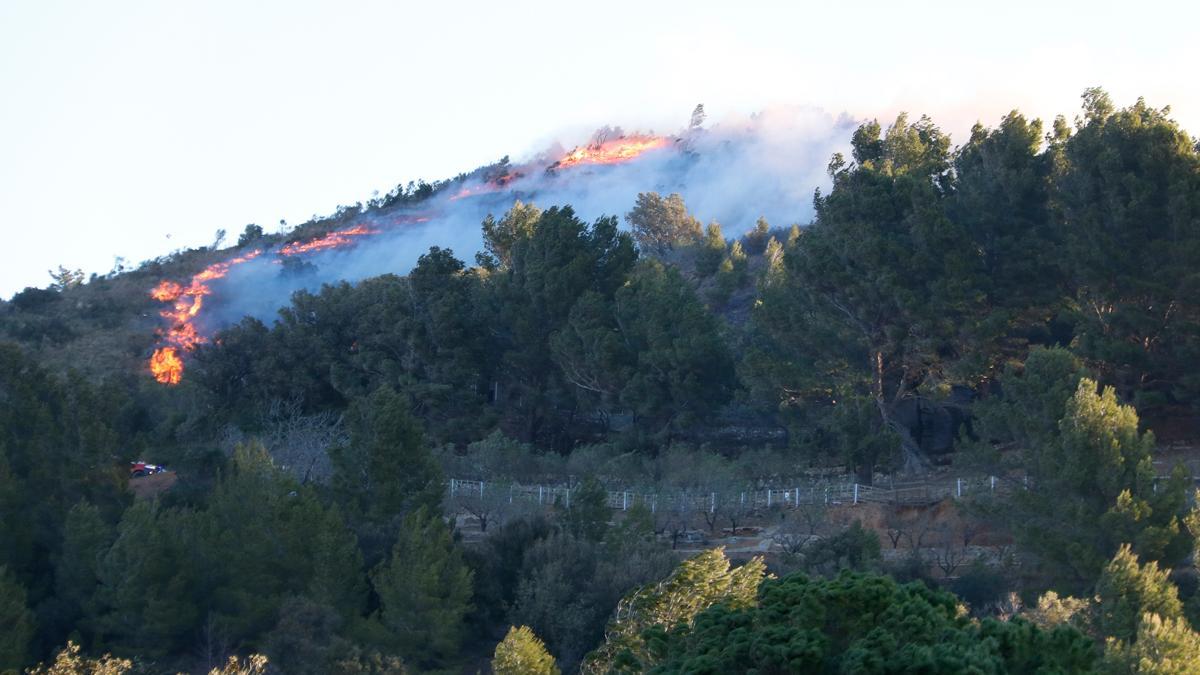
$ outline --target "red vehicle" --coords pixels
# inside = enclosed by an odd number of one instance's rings
[[[166,468],[160,465],[149,464],[143,461],[131,462],[130,471],[131,478],[138,478],[153,474],[164,472]]]

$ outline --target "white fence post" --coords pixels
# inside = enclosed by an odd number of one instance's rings
[[[859,501],[859,485],[856,483],[854,483],[853,488],[853,504],[857,505]]]
[[[538,488],[539,501],[539,505],[543,504],[544,503],[543,498],[543,486],[539,485]]]
[[[959,477],[956,481],[956,497],[961,499],[962,493],[962,479]]]
[[[771,492],[770,488],[768,488],[767,493],[767,503],[768,509],[771,505]]]
[[[995,476],[991,476],[990,479],[990,488],[993,492],[995,490],[996,478]]]
[[[628,506],[628,492],[623,492],[622,495],[623,499],[622,500],[622,510],[627,510]]]
[[[484,481],[481,480],[479,484],[479,495],[481,499],[483,498],[484,494]]]

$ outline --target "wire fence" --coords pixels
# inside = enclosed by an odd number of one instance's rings
[[[799,507],[805,505],[823,504],[830,505],[877,503],[904,505],[926,505],[948,498],[960,498],[970,495],[989,494],[1011,489],[1010,483],[994,477],[958,478],[909,483],[891,483],[887,487],[850,482],[827,482],[789,487],[743,490],[725,490],[683,489],[671,491],[648,492],[640,490],[607,490],[606,502],[609,508],[623,511],[640,504],[653,512],[664,509],[680,511],[715,511],[733,506],[749,510]],[[569,508],[573,493],[580,489],[561,485],[527,485],[511,482],[449,479],[448,488],[450,498],[513,503],[520,502],[547,505],[560,504]]]

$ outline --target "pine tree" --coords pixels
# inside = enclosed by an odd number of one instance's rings
[[[86,625],[95,614],[94,594],[98,585],[98,568],[100,560],[110,547],[116,532],[102,517],[98,508],[85,501],[81,501],[68,512],[64,528],[62,549],[55,564],[55,583],[56,599],[61,605],[61,619],[65,629],[88,630],[95,627]]]
[[[27,593],[6,567],[0,566],[0,672],[15,671],[26,665],[31,641],[34,635],[34,616],[27,606]]]
[[[745,249],[748,254],[755,255],[763,253],[770,238],[770,226],[765,217],[759,217],[753,230],[746,233],[744,238],[745,244]]]
[[[660,255],[677,246],[693,244],[702,238],[702,227],[700,221],[689,213],[680,194],[672,194],[665,198],[654,192],[638,194],[635,206],[626,216],[638,245],[643,251],[656,253]]]
[[[655,627],[669,629],[681,624],[690,625],[699,613],[718,603],[734,609],[742,609],[755,605],[759,585],[765,577],[765,566],[761,558],[755,558],[740,567],[732,568],[721,546],[704,552],[680,564],[668,578],[658,583],[637,589],[621,600],[605,632],[606,642],[586,658],[580,671],[586,673],[605,673],[618,662],[639,664],[643,669],[654,663],[644,638],[645,630]]]
[[[1123,641],[1132,641],[1139,632],[1139,624],[1144,614],[1153,614],[1165,619],[1180,619],[1183,615],[1183,608],[1174,585],[1169,579],[1169,570],[1160,570],[1155,562],[1139,565],[1138,558],[1128,545],[1123,545],[1105,569],[1096,587],[1097,599],[1096,625],[1101,635]]]
[[[333,485],[351,515],[376,523],[384,523],[420,507],[439,508],[442,496],[442,480],[439,467],[425,444],[419,427],[409,412],[407,400],[391,389],[384,387],[354,404],[348,414],[350,421],[350,441],[347,446],[335,449],[333,456],[334,470]]]
[[[440,518],[420,509],[405,518],[389,558],[372,572],[371,579],[380,603],[380,620],[393,636],[402,656],[408,661],[427,666],[441,664],[456,654],[463,636],[464,618],[469,610],[473,586],[473,577],[452,537],[450,530]]]
[[[492,662],[492,669],[495,675],[559,675],[560,672],[553,657],[547,652],[543,643],[527,626],[515,627],[510,628],[504,639],[497,645]]]
[[[1132,643],[1110,638],[1106,645],[1102,672],[1112,675],[1124,675],[1132,673],[1151,675],[1200,675],[1200,635],[1182,618],[1164,618],[1154,614],[1145,614],[1140,618],[1136,638]]]
[[[725,254],[727,245],[718,222],[714,221],[707,225],[703,243],[696,255],[696,272],[703,277],[708,277],[716,272]]]
[[[571,535],[595,542],[600,542],[608,529],[611,513],[607,504],[607,492],[602,484],[593,477],[588,476],[578,488],[571,493],[571,504],[565,509],[564,523],[567,530]]]
[[[784,264],[784,247],[775,237],[771,237],[767,243],[764,252],[764,259],[765,263],[760,282],[764,285],[782,284],[785,275]]]

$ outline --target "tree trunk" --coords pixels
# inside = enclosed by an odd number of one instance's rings
[[[883,425],[893,430],[900,438],[900,446],[904,461],[902,471],[905,473],[922,474],[927,472],[931,464],[908,428],[894,419],[892,405],[884,397],[884,358],[881,350],[875,350],[873,357],[872,369],[873,373],[873,392]]]

